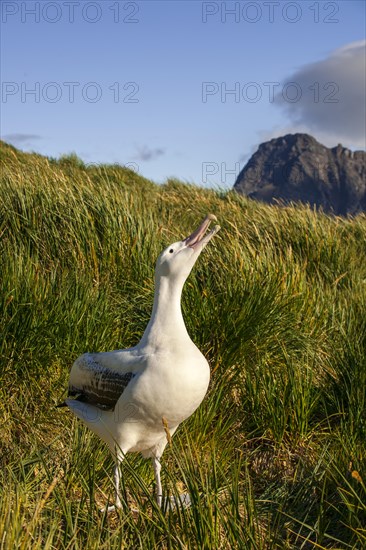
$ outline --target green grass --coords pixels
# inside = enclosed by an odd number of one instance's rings
[[[0,193],[0,287],[0,547],[6,549],[232,549],[362,549],[366,544],[366,216],[340,220],[304,207],[277,207],[258,204],[230,192],[206,190],[171,180],[161,187],[120,166],[87,167],[73,155],[56,160],[22,153],[3,143],[1,153],[3,166]],[[191,493],[192,508],[173,512],[158,510],[153,497],[153,472],[149,462],[134,454],[123,463],[124,510],[106,517],[97,510],[112,493],[112,460],[105,446],[66,411],[54,408],[64,395],[71,363],[83,352],[123,348],[137,343],[149,318],[153,297],[153,274],[156,257],[167,244],[188,235],[208,211],[216,214],[222,229],[200,257],[183,291],[183,309],[189,333],[211,363],[212,379],[208,395],[198,411],[180,427],[163,456],[163,483],[166,494],[178,495],[183,488]],[[127,507],[138,507],[138,515]]]

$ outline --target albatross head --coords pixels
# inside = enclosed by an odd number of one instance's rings
[[[198,257],[203,249],[211,239],[220,229],[220,225],[215,225],[213,229],[208,233],[206,233],[211,221],[218,219],[212,214],[208,214],[201,224],[190,236],[183,240],[174,243],[170,245],[162,252],[158,258],[156,266],[156,275],[158,278],[163,277],[168,277],[174,279],[186,279],[194,265]]]

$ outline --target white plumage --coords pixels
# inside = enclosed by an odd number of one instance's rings
[[[64,401],[70,410],[79,418],[109,446],[115,458],[114,476],[116,497],[114,506],[108,506],[108,511],[121,506],[119,490],[120,478],[120,465],[126,453],[138,451],[153,460],[158,505],[162,504],[162,488],[160,478],[160,459],[167,443],[167,429],[172,436],[179,424],[190,416],[202,402],[208,388],[210,372],[208,363],[188,335],[181,311],[181,293],[186,279],[204,247],[221,227],[217,226],[205,235],[211,220],[216,219],[214,215],[208,215],[197,230],[186,239],[172,244],[161,253],[156,263],[154,304],[151,318],[139,343],[134,348],[98,353],[87,353],[79,357],[72,366],[69,385],[69,397]]]

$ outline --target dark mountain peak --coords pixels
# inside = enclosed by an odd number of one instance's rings
[[[366,211],[366,185],[365,176],[366,152],[362,151],[353,152],[339,144],[333,148],[329,148],[321,144],[310,134],[297,133],[287,135],[262,143],[239,174],[234,186],[235,190],[252,198],[270,203],[280,201],[285,203],[298,201],[318,207],[322,207],[325,211],[340,215],[355,214],[362,211]]]

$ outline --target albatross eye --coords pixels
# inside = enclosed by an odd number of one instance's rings
[[[169,253],[173,253],[174,251],[175,250],[171,249],[170,248]]]

